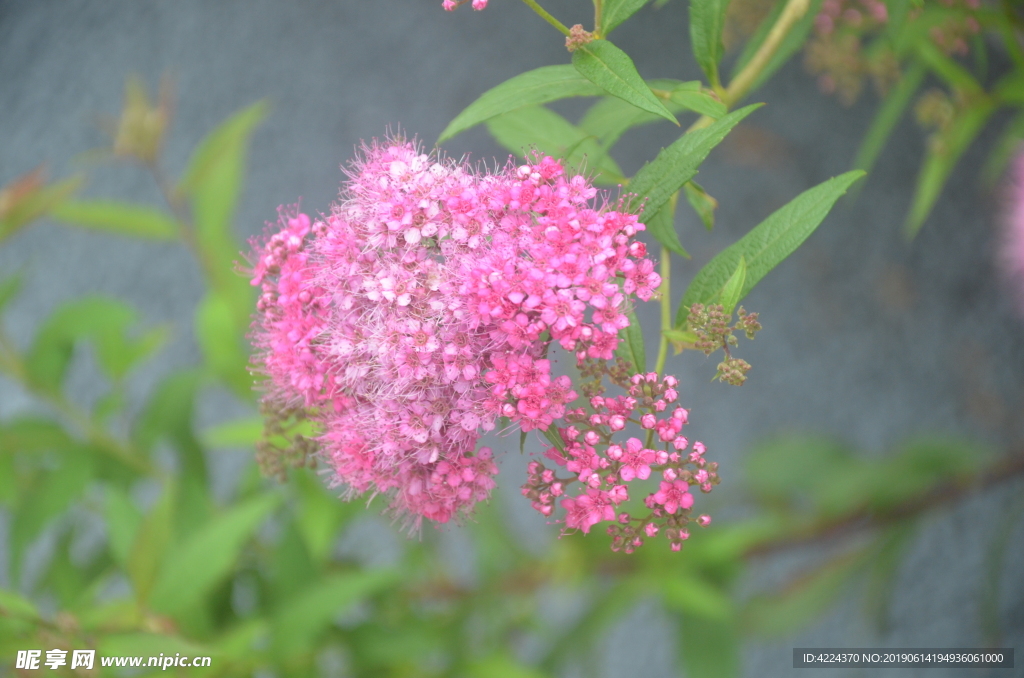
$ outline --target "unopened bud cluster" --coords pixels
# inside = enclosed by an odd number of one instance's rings
[[[721,304],[704,305],[696,302],[690,308],[687,320],[687,327],[696,334],[695,348],[709,355],[722,348],[726,355],[724,360],[718,365],[716,379],[732,385],[742,385],[751,367],[749,363],[731,355],[730,348],[739,344],[733,332],[743,332],[748,339],[753,340],[762,327],[758,320],[758,313],[749,313],[741,306],[737,312],[738,321],[732,325],[732,314],[725,312]]]
[[[546,450],[544,456],[556,465],[552,468],[537,460],[528,465],[528,480],[521,490],[534,509],[546,516],[553,516],[557,504],[565,510],[564,522],[567,530],[577,529],[585,533],[600,522],[609,522],[606,532],[612,537],[612,550],[631,553],[648,539],[661,535],[667,539],[672,550],[677,551],[689,536],[687,525],[694,520],[700,527],[710,524],[709,516],[690,517],[694,499],[689,489],[695,485],[705,494],[719,483],[717,463],[705,461],[706,446],[699,441],[692,444],[681,434],[690,413],[680,406],[670,407],[678,398],[676,378],[652,373],[631,375],[626,395],[615,397],[591,396],[588,407],[569,410],[564,418],[568,426],[557,426],[558,443]],[[646,511],[631,513],[622,508],[630,499],[630,482],[648,479],[658,474],[661,478],[658,489],[647,494],[643,501]],[[630,423],[646,431],[646,440],[630,436],[624,442],[619,438]]]
[[[273,401],[264,400],[260,404],[260,412],[264,425],[264,435],[256,444],[256,460],[261,472],[265,477],[273,477],[283,482],[287,477],[288,468],[316,468],[316,456],[319,446],[315,440],[295,432],[295,428],[308,417],[302,408],[284,407]]]

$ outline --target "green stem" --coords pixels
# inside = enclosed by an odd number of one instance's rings
[[[600,29],[603,11],[603,0],[593,0],[595,11],[594,24],[593,33],[598,34]]]
[[[551,25],[568,37],[570,33],[569,29],[543,9],[535,0],[523,0],[531,9]]]
[[[668,340],[663,331],[671,328],[671,301],[670,297],[671,285],[671,262],[669,250],[663,246],[660,267],[661,283],[659,291],[661,296],[660,302],[661,308],[661,331],[659,339],[659,347],[657,359],[654,371],[661,375],[667,356]]]
[[[786,36],[793,27],[806,13],[810,6],[810,0],[787,0],[787,4],[769,32],[767,37],[750,60],[720,95],[725,107],[730,108],[746,96],[775,55]],[[715,119],[705,115],[700,118],[691,126],[690,130],[699,129],[710,125]]]

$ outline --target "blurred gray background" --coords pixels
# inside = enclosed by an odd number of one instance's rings
[[[569,61],[561,36],[516,0],[493,0],[486,11],[443,12],[439,0],[160,0],[0,0],[0,186],[45,162],[52,179],[87,168],[78,156],[110,142],[98,121],[119,114],[126,76],[138,73],[154,92],[161,75],[171,75],[176,93],[174,120],[163,154],[168,174],[178,176],[197,142],[228,115],[259,99],[269,99],[272,112],[253,137],[237,228],[243,238],[260,232],[279,204],[301,200],[306,211],[327,211],[357,143],[398,127],[431,146],[448,121],[483,91],[527,69]],[[744,305],[760,312],[765,331],[738,352],[755,366],[741,389],[710,382],[715,362],[689,354],[669,359],[667,370],[682,378],[681,401],[692,409],[690,433],[704,440],[722,467],[719,507],[738,497],[738,466],[750,447],[772,435],[802,430],[832,435],[873,456],[917,434],[952,434],[1008,452],[1024,448],[1024,326],[996,272],[999,194],[983,187],[976,175],[994,136],[990,133],[965,156],[918,238],[908,245],[900,234],[925,141],[918,127],[904,119],[856,201],[844,200],[802,248],[760,284]],[[849,109],[819,93],[797,58],[750,100],[769,102],[711,154],[697,179],[721,202],[715,230],[708,234],[684,205],[676,222],[692,261],[676,260],[675,300],[700,265],[798,193],[849,168],[878,100],[870,93]],[[878,634],[853,596],[815,626],[791,638],[747,645],[744,656],[746,676],[790,676],[792,646],[964,647],[981,645],[977,602],[985,576],[982,564],[994,528],[1024,486],[1019,479],[937,511],[926,521],[899,573],[888,632]],[[91,234],[45,223],[13,238],[0,252],[0,274],[24,268],[27,286],[6,317],[17,341],[27,343],[42,318],[61,302],[92,292],[121,296],[138,308],[147,323],[173,322],[176,341],[141,373],[136,389],[141,394],[168,370],[197,362],[190,315],[203,290],[198,271],[183,249]],[[612,36],[646,77],[699,78],[689,47],[685,1],[673,0],[662,11],[647,7]],[[675,676],[673,634],[651,604],[644,601],[612,631],[602,663],[605,676]],[[1024,648],[1024,531],[1019,524],[1010,539],[1000,605],[1005,645]],[[84,195],[162,204],[154,185],[136,168],[112,163],[92,170]],[[502,463],[503,498],[523,539],[539,546],[558,532],[529,511],[516,492],[524,463],[516,453]],[[751,591],[778,585],[821,554],[804,548],[755,561],[744,580]],[[679,133],[666,123],[628,133],[615,155],[629,174]],[[445,144],[446,153],[476,160],[508,157],[479,127]],[[561,0],[544,4],[566,24],[591,23],[592,8],[587,0]],[[24,395],[0,380],[0,417],[31,407]],[[201,417],[208,424],[239,413],[228,398],[210,398]],[[95,396],[88,365],[76,372],[72,387],[84,400]],[[227,492],[239,459],[211,459]],[[641,310],[653,356],[658,309],[651,303]],[[832,677],[870,675],[867,671],[833,670]],[[579,114],[583,107],[571,102],[558,110]],[[453,550],[466,537],[451,533]]]

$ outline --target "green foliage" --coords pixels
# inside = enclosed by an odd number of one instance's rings
[[[621,358],[633,366],[633,373],[647,373],[646,359],[643,335],[641,324],[633,311],[629,311],[628,315],[630,323],[628,327],[619,331],[619,344],[615,352],[616,356]]]
[[[678,121],[644,82],[632,61],[626,53],[607,40],[597,40],[580,46],[573,52],[572,63],[578,72],[609,94],[617,97],[638,108],[660,116],[678,125]]]
[[[573,66],[567,64],[543,67],[518,75],[487,91],[452,120],[438,138],[439,144],[474,126],[498,116],[522,108],[534,106],[569,97],[586,96],[595,96],[602,93],[602,88],[581,75]]]
[[[115,234],[157,240],[177,240],[179,229],[178,221],[163,212],[143,205],[129,205],[112,201],[97,201],[70,201],[56,206],[50,215],[56,220],[84,227]]]
[[[606,36],[615,28],[641,9],[647,2],[647,0],[605,0],[603,4],[601,17],[599,27],[599,32],[602,37]]]
[[[709,303],[720,297],[727,283],[737,270],[741,258],[745,259],[745,272],[737,303],[770,271],[793,252],[820,224],[828,214],[834,204],[864,172],[855,170],[836,177],[806,191],[770,216],[741,239],[718,254],[696,275],[683,297],[676,318],[677,327],[684,323],[689,307],[695,303]]]
[[[729,0],[691,0],[689,13],[691,44],[696,59],[712,86],[719,87],[718,64],[724,53],[722,38]]]

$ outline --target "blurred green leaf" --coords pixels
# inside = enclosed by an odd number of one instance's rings
[[[718,201],[707,193],[700,185],[691,180],[684,184],[683,189],[688,202],[698,215],[705,226],[706,230],[710,231],[714,228],[715,211],[718,206]]]
[[[823,0],[811,0],[808,11],[792,26],[768,63],[759,73],[748,93],[756,90],[775,74],[790,58],[804,46],[813,27],[814,19],[819,13]],[[741,53],[732,66],[732,80],[740,73],[764,42],[786,5],[786,2],[778,2],[773,10],[759,26],[756,32],[746,43]]]
[[[916,54],[920,61],[925,65],[936,75],[947,82],[950,86],[970,95],[976,96],[984,94],[984,89],[974,76],[965,68],[941,51],[932,40],[920,40],[916,45]]]
[[[927,71],[920,61],[914,61],[904,72],[900,80],[885,98],[861,144],[854,162],[854,167],[866,171],[871,169],[905,110],[923,82]]]
[[[123,567],[127,567],[132,545],[142,521],[141,513],[127,494],[118,488],[108,485],[104,491],[104,515],[108,541],[111,553],[119,564]]]
[[[35,606],[30,600],[11,590],[4,588],[0,588],[0,616],[15,616],[26,619],[34,620],[39,618],[39,614]]]
[[[136,656],[155,657],[161,654],[172,657],[177,654],[191,657],[202,656],[209,656],[213,654],[212,648],[176,636],[154,633],[135,632],[131,633],[108,635],[98,637],[97,648],[98,654],[109,656]]]
[[[314,562],[322,565],[330,555],[341,528],[349,518],[363,510],[359,503],[343,501],[338,495],[339,490],[329,490],[324,484],[321,478],[310,473],[298,473],[291,477],[299,493],[299,505],[295,514],[296,525],[304,540],[310,555]]]
[[[2,313],[7,304],[19,293],[22,287],[22,276],[19,274],[0,280],[0,313]]]
[[[718,87],[720,83],[718,69],[718,64],[724,53],[722,38],[729,0],[691,0],[689,10],[691,45],[696,60],[713,87]]]
[[[166,484],[160,497],[142,520],[137,530],[127,558],[126,570],[132,583],[136,598],[140,604],[146,604],[173,539],[177,488],[172,484]]]
[[[252,293],[248,281],[233,272],[241,248],[231,229],[237,200],[240,193],[248,141],[252,131],[266,114],[267,104],[259,102],[235,114],[206,137],[194,153],[178,188],[179,192],[191,199],[199,255],[211,286],[229,301],[236,332],[243,335],[248,327]]]
[[[615,351],[615,355],[632,364],[634,373],[646,373],[646,361],[644,341],[642,328],[634,312],[630,310],[627,314],[630,322],[629,326],[619,331],[618,337],[619,344]]]
[[[59,391],[70,365],[76,343],[85,340],[92,340],[99,364],[113,381],[120,381],[140,361],[149,356],[162,345],[167,336],[167,328],[157,327],[136,339],[129,337],[129,328],[137,322],[135,312],[123,302],[101,296],[88,296],[59,307],[42,326],[26,358],[26,367],[29,378],[35,386],[48,392]]]
[[[926,220],[948,178],[959,159],[980,132],[997,107],[987,99],[983,99],[968,108],[959,112],[948,129],[938,134],[930,140],[928,151],[919,173],[912,205],[905,224],[905,231],[908,238],[913,238]]]
[[[397,573],[388,569],[338,573],[311,585],[307,590],[290,600],[274,617],[272,638],[276,653],[283,658],[306,651],[313,646],[319,636],[338,615],[342,614],[358,602],[392,585],[397,580]]]
[[[439,144],[476,125],[495,117],[524,107],[535,106],[563,98],[582,96],[596,96],[602,94],[603,90],[580,74],[573,66],[566,64],[542,67],[518,75],[487,91],[452,120],[438,138]]]
[[[571,168],[586,168],[589,174],[597,173],[594,180],[606,183],[620,183],[625,181],[617,164],[597,143],[590,135],[573,125],[556,113],[544,107],[526,107],[487,121],[488,129],[498,142],[514,153],[521,155],[526,148],[535,147],[547,155],[564,158]]]
[[[874,621],[879,634],[888,633],[889,625],[888,619],[891,602],[894,598],[896,581],[905,554],[918,527],[917,521],[907,520],[885,528],[877,538],[875,544],[875,553],[868,563],[867,572],[867,580],[864,593],[865,612]]]
[[[739,240],[715,256],[695,277],[684,294],[676,318],[677,327],[685,322],[689,307],[695,303],[708,303],[719,296],[729,278],[736,270],[740,257],[746,258],[746,274],[743,288],[737,301],[742,300],[763,277],[793,252],[822,222],[838,199],[864,172],[855,170],[836,177],[802,193],[771,215]]]
[[[645,164],[630,181],[629,191],[636,195],[636,204],[645,199],[644,210],[654,211],[659,209],[679,190],[696,175],[701,164],[713,148],[722,141],[731,129],[761,105],[751,105],[733,112],[704,128],[685,133],[669,146],[661,150],[654,160]]]
[[[792,504],[801,495],[808,499],[811,492],[825,479],[844,474],[855,460],[852,450],[829,438],[812,436],[787,436],[764,442],[756,447],[746,460],[745,470],[746,486],[763,502],[788,505],[792,508],[807,509],[812,507]]]
[[[599,30],[600,37],[605,37],[618,26],[642,8],[647,2],[647,0],[604,0],[601,16]]]
[[[47,451],[66,451],[74,445],[74,441],[60,425],[49,419],[32,416],[22,416],[0,424],[0,454],[29,453],[34,454]]]
[[[734,619],[722,620],[684,611],[679,614],[680,622],[679,648],[680,662],[686,673],[687,678],[733,678],[740,675],[740,632]]]
[[[154,609],[173,615],[199,603],[232,569],[244,545],[267,516],[280,502],[280,496],[275,493],[255,498],[235,506],[223,514],[213,519],[167,556],[163,564],[153,590],[151,603]]]
[[[735,270],[723,287],[719,298],[719,302],[723,307],[725,313],[731,315],[737,305],[745,283],[747,270],[746,265],[745,258],[741,255]]]
[[[733,619],[735,612],[731,598],[722,590],[699,576],[681,571],[671,575],[665,576],[661,579],[661,592],[663,602],[667,608],[673,611],[720,622],[727,622]]]
[[[26,547],[37,537],[50,521],[60,515],[80,498],[93,477],[94,467],[92,456],[82,446],[62,450],[56,469],[40,471],[30,486],[25,489],[12,515],[9,542],[12,579],[20,581],[22,560]]]
[[[505,653],[497,653],[470,663],[466,670],[466,675],[470,678],[544,678],[548,675],[532,667],[527,666]]]
[[[252,447],[263,436],[264,424],[260,417],[254,416],[226,422],[207,429],[201,433],[201,438],[204,445],[213,448],[242,447]]]
[[[253,379],[248,370],[249,360],[248,345],[243,337],[238,334],[232,315],[231,303],[225,295],[210,291],[196,309],[195,326],[196,338],[207,366],[244,402],[253,398]]]
[[[655,96],[637,72],[634,64],[627,54],[607,40],[596,40],[580,46],[572,53],[572,64],[583,76],[596,84],[609,94],[618,97],[639,108],[663,117],[678,125],[678,121],[659,99]]]
[[[46,214],[77,191],[83,182],[82,177],[75,177],[49,186],[43,185],[41,168],[22,177],[13,183],[0,189],[0,242],[13,235],[23,227]]]
[[[644,217],[644,222],[649,233],[661,244],[670,251],[678,254],[686,258],[691,258],[679,241],[675,226],[675,212],[679,193],[675,193],[669,200],[658,212],[649,218]]]
[[[147,206],[110,201],[93,200],[89,201],[69,201],[55,207],[51,213],[52,217],[59,221],[120,235],[124,235],[157,240],[176,240],[179,232],[178,222],[172,217],[165,213]]]
[[[821,567],[798,578],[778,593],[758,596],[750,600],[744,611],[744,624],[748,631],[761,637],[778,637],[790,634],[805,626],[832,605],[846,589],[853,577],[867,561],[868,550],[863,550],[831,560]]]
[[[990,186],[995,184],[1003,175],[1012,158],[1014,157],[1024,140],[1024,112],[1021,112],[1010,121],[1006,126],[998,141],[994,144],[982,172],[984,182]]]

